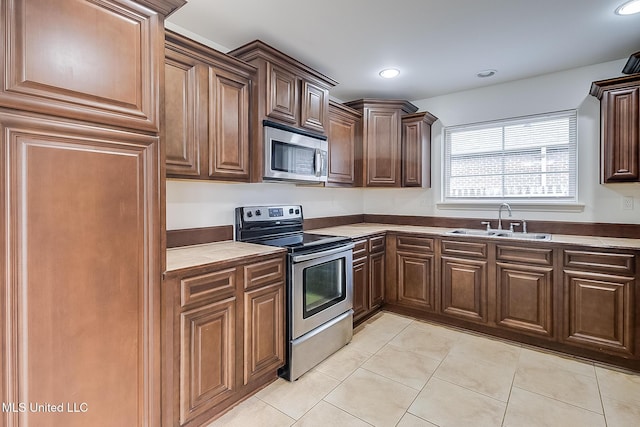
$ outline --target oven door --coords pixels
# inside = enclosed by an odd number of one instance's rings
[[[353,300],[353,275],[352,254],[353,244],[310,254],[291,256],[291,285],[290,324],[291,339],[296,339],[344,313],[352,308]]]

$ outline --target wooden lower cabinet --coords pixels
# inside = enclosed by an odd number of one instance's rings
[[[636,308],[635,296],[638,292],[637,267],[638,261],[637,256],[632,252],[621,251],[595,250],[591,248],[571,248],[563,251],[563,296],[564,300],[563,319],[563,341],[570,344],[607,353],[630,356],[638,353],[638,334],[637,325],[640,314]]]
[[[566,271],[564,275],[565,308],[564,313],[564,334],[563,338],[565,342],[601,351],[634,355],[634,333],[636,328],[634,314],[634,279],[629,277],[623,277],[591,273]]]
[[[487,261],[445,257],[441,258],[441,309],[442,313],[450,316],[483,323],[488,321],[487,271]]]
[[[370,316],[371,314],[380,309],[384,301],[385,275],[386,274],[385,255],[385,245],[386,239],[384,235],[380,235],[356,241],[354,250],[353,273],[353,286],[354,288],[353,295],[354,324]]]
[[[276,371],[283,363],[285,357],[284,352],[284,335],[279,331],[284,331],[285,326],[284,287],[282,282],[277,282],[271,285],[245,292],[244,311],[244,369],[243,384],[246,385],[257,380],[265,374]]]
[[[237,302],[235,296],[187,311],[180,314],[180,361],[180,425],[185,423],[233,396],[236,391],[235,359],[236,355],[236,320]]]
[[[498,327],[531,335],[551,338],[555,336],[554,307],[554,283],[553,248],[535,248],[512,245],[496,245],[496,317],[495,322]]]
[[[524,265],[497,263],[496,309],[496,324],[501,327],[527,333],[531,333],[549,337],[553,336],[553,269],[549,267],[535,267]]]
[[[435,256],[433,248],[434,242],[433,238],[414,236],[400,234],[394,237],[395,257],[395,262],[397,290],[393,298],[397,305],[408,307],[423,311],[436,312]]]
[[[253,257],[250,262],[225,262],[165,274],[163,305],[163,427],[204,425],[259,388],[276,378],[278,368],[284,365],[285,353],[284,337],[285,325],[284,255]]]
[[[360,258],[353,261],[353,299],[354,321],[356,321],[367,315],[369,310],[369,261],[367,255],[363,258]]]
[[[501,240],[472,238],[455,238],[391,232],[388,237],[387,256],[388,266],[385,303],[389,310],[527,343],[640,371],[640,310],[636,309],[640,286],[640,250],[618,249],[566,245],[552,242],[506,242]]]

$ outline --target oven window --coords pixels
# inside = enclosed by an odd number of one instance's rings
[[[271,169],[277,171],[292,173],[300,175],[315,175],[315,166],[314,162],[315,150],[311,148],[290,144],[275,140],[272,141],[271,164]]]
[[[327,262],[311,266],[304,269],[303,276],[303,296],[304,306],[303,317],[307,318],[346,299],[346,289],[345,258],[340,258]]]

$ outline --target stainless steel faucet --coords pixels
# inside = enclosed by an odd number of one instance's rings
[[[500,230],[504,229],[502,227],[502,216],[501,218],[502,212],[502,208],[505,207],[508,209],[509,217],[512,217],[512,210],[509,204],[507,203],[502,203],[499,208],[498,215],[498,229]]]

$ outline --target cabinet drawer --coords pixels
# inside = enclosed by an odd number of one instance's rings
[[[365,240],[361,240],[357,241],[354,242],[353,257],[354,260],[361,258],[366,257],[366,256],[368,252],[367,250],[368,246],[368,242],[365,238]]]
[[[467,242],[447,240],[442,240],[442,254],[464,256],[480,257],[485,258],[487,257],[487,243]]]
[[[596,271],[611,272],[619,274],[635,274],[635,258],[634,254],[628,253],[617,253],[590,251],[564,250],[564,263],[565,267],[572,268],[584,269],[592,271]]]
[[[381,252],[385,250],[385,243],[386,239],[384,235],[380,236],[371,237],[369,240],[369,251],[370,253]]]
[[[421,253],[426,252],[433,252],[434,244],[434,238],[421,237],[406,235],[398,235],[396,241],[398,250],[404,250]]]
[[[272,259],[244,266],[244,289],[245,289],[268,284],[283,278],[284,274],[284,261],[280,258]]]
[[[223,298],[234,294],[236,287],[235,277],[236,269],[232,268],[183,279],[180,281],[181,307],[185,307],[199,302],[210,301]]]
[[[514,246],[507,246],[499,245],[496,247],[497,251],[496,256],[498,261],[514,262],[528,264],[533,264],[550,266],[553,262],[553,250],[550,248],[547,249],[543,248],[534,248]]]

